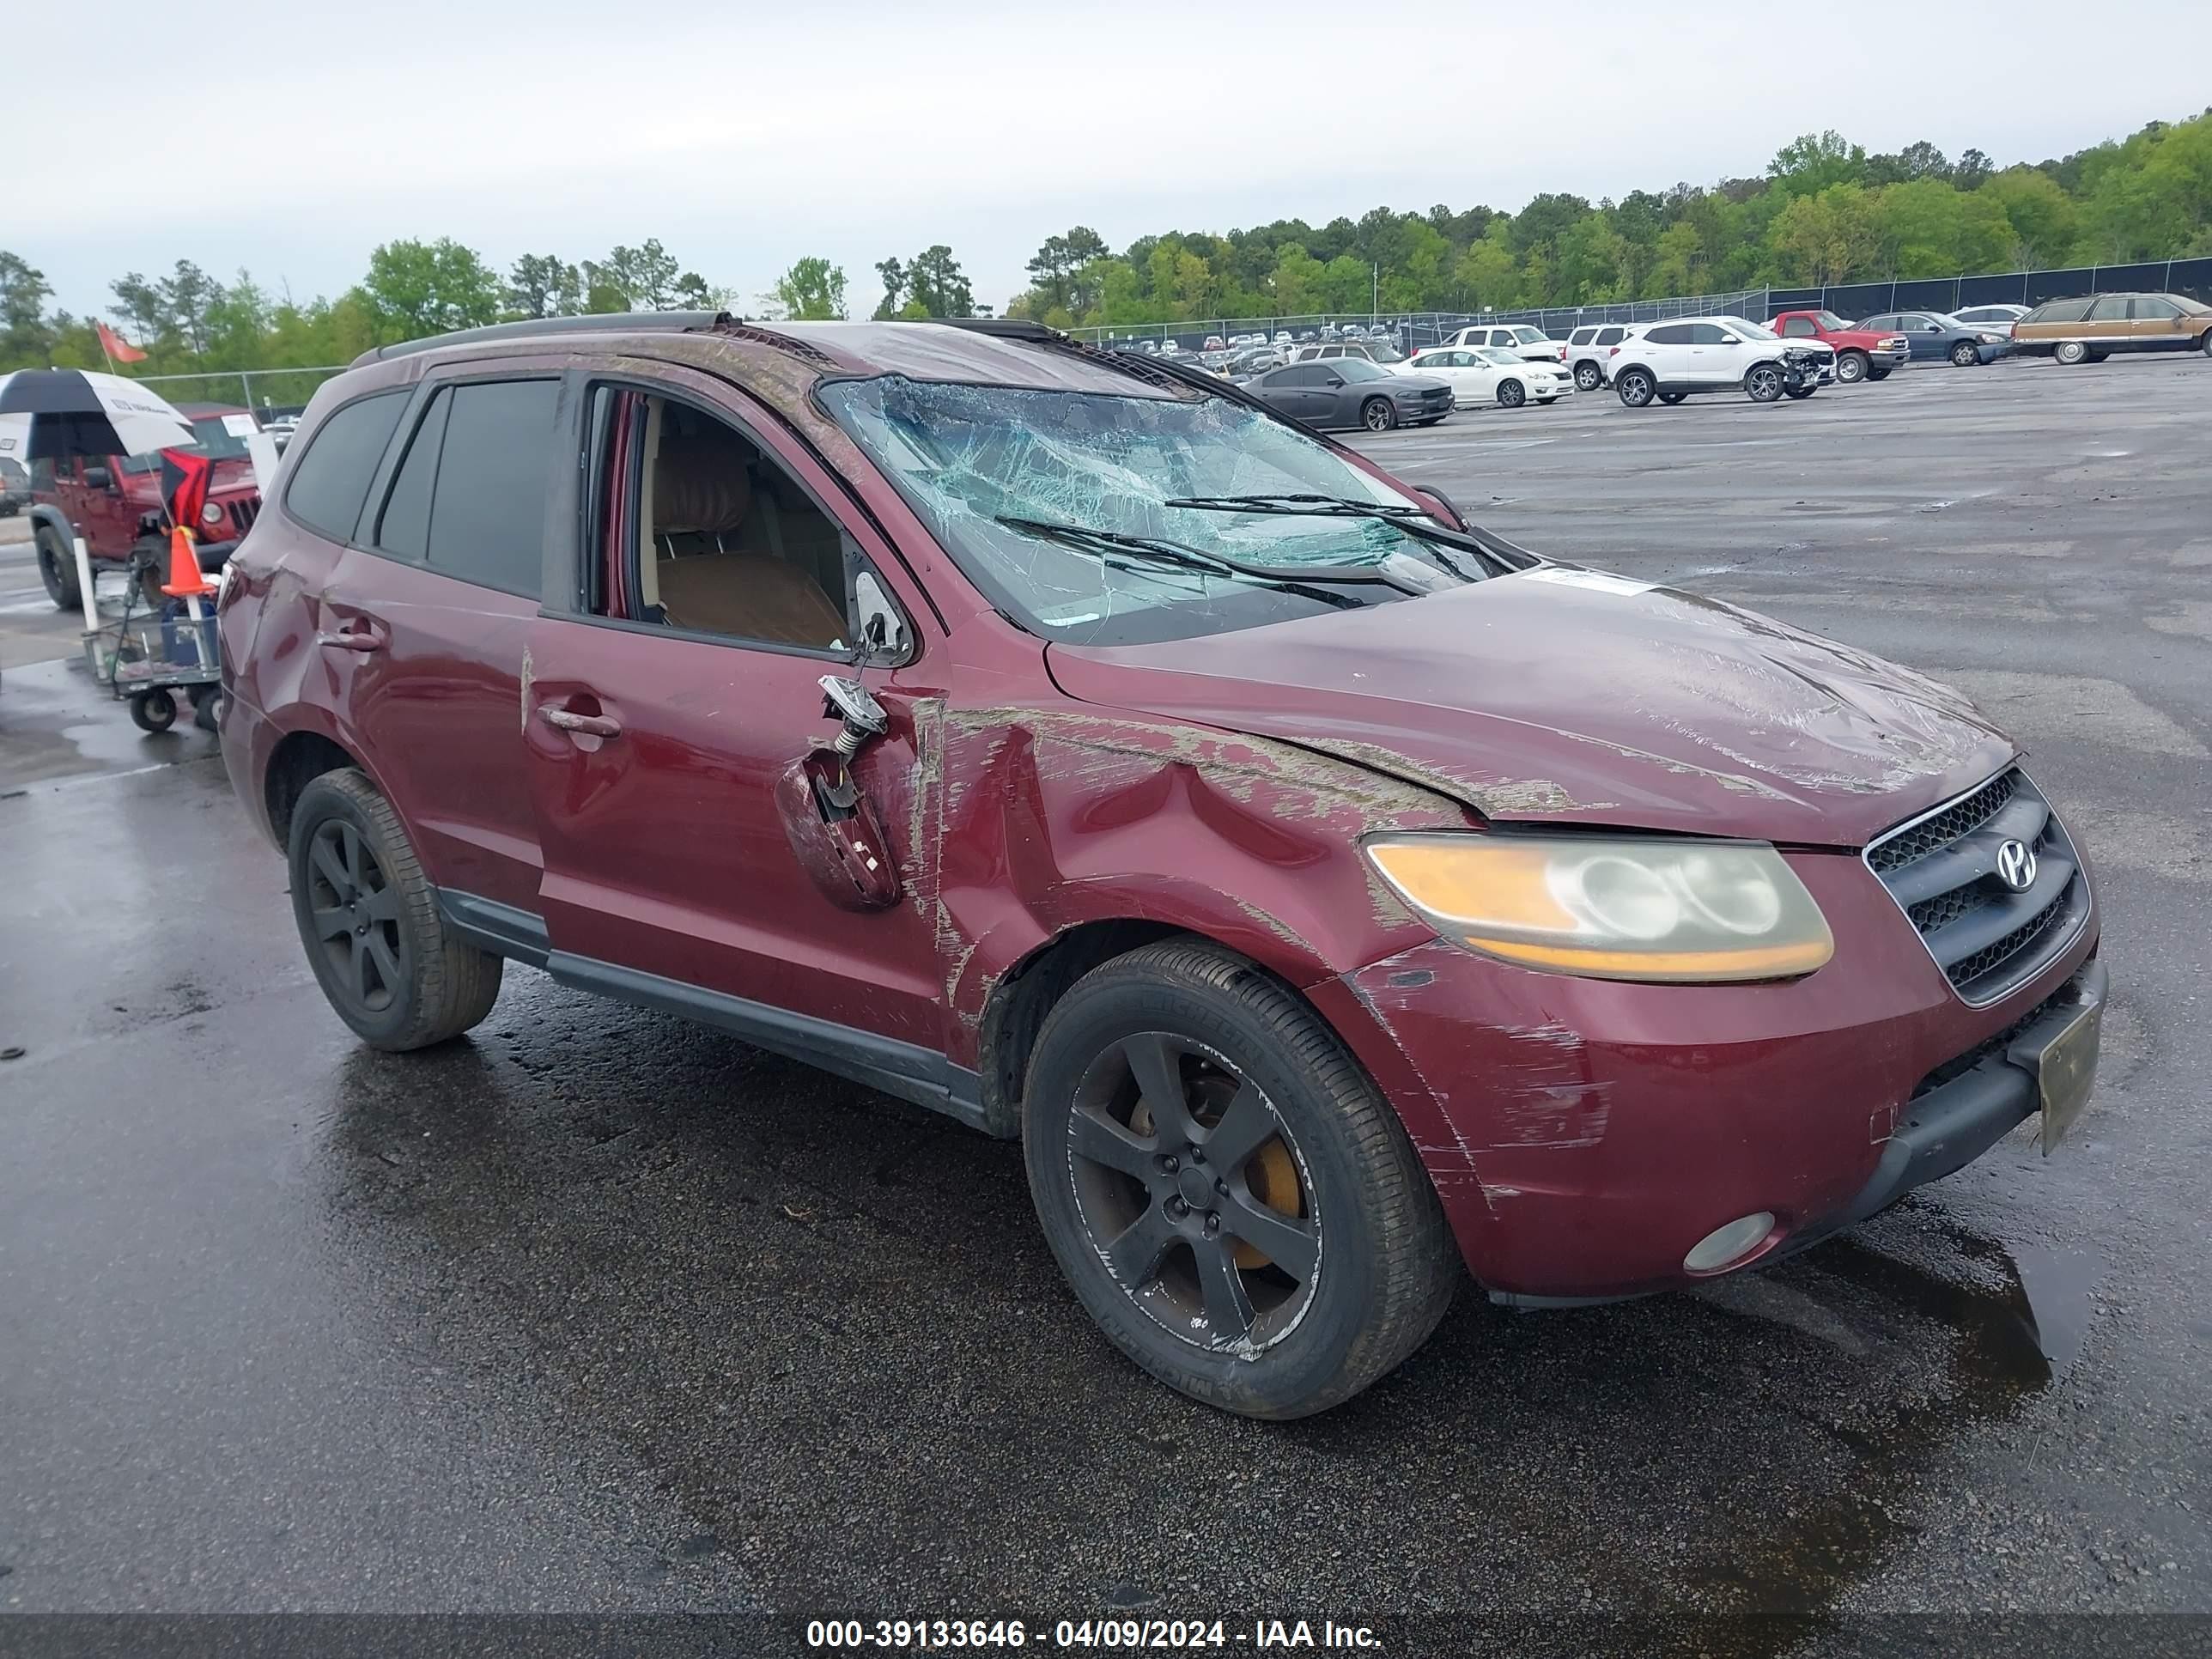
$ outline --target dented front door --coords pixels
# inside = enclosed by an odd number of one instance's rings
[[[821,656],[670,635],[659,630],[544,616],[532,631],[525,733],[544,860],[540,904],[553,951],[931,1048],[943,1045],[933,932],[914,896],[932,849],[910,811],[917,772],[915,730],[882,670],[860,675],[891,710],[889,728],[852,760],[852,780],[867,794],[901,878],[896,902],[869,908],[839,893],[800,823],[797,841],[778,799],[791,770],[836,737],[841,722],[825,713],[821,676],[845,670]]]

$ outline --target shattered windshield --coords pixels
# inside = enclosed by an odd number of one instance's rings
[[[1465,579],[1465,567],[1436,556],[1432,545],[1377,518],[1237,508],[1221,498],[1322,497],[1425,515],[1430,504],[1393,489],[1298,431],[1229,398],[1122,395],[927,382],[884,376],[823,384],[816,394],[981,589],[1020,625],[1049,640],[1107,645],[1200,636],[1409,597],[1399,586],[1330,575],[1420,562],[1442,586]],[[1178,499],[1211,499],[1212,508],[1170,505]],[[1264,567],[1265,578],[1226,567]]]

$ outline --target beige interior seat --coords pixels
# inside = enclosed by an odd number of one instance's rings
[[[734,431],[718,426],[699,433],[675,434],[664,425],[659,429],[650,497],[654,549],[651,593],[671,627],[823,649],[842,647],[847,624],[843,612],[813,577],[781,555],[779,542],[773,501],[756,495],[748,468],[750,449]]]

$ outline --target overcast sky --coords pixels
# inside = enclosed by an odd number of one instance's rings
[[[1832,126],[1872,151],[1928,138],[1950,155],[1978,145],[2001,164],[2057,155],[2205,106],[2203,0],[1851,6],[1799,26],[1650,3],[1547,8],[1438,3],[1046,6],[732,5],[679,11],[554,0],[349,5],[245,0],[181,12],[171,0],[108,0],[96,35],[72,34],[71,60],[9,77],[7,125],[18,137],[0,240],[44,270],[64,307],[105,310],[112,276],[191,258],[227,281],[241,264],[273,291],[334,295],[357,279],[378,241],[453,235],[503,269],[524,252],[582,259],[651,236],[752,310],[777,273],[800,255],[824,254],[847,270],[856,315],[874,305],[877,260],[949,242],[983,301],[1003,307],[1044,235],[1083,222],[1118,248],[1139,234],[1446,204],[1516,209],[1540,189],[1600,197],[1758,171],[1797,132]],[[67,33],[15,29],[17,50]]]

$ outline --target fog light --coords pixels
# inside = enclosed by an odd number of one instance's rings
[[[1735,1219],[1714,1231],[1695,1245],[1684,1258],[1684,1271],[1693,1273],[1712,1273],[1741,1259],[1764,1243],[1775,1229],[1775,1218],[1771,1212],[1760,1212]]]

